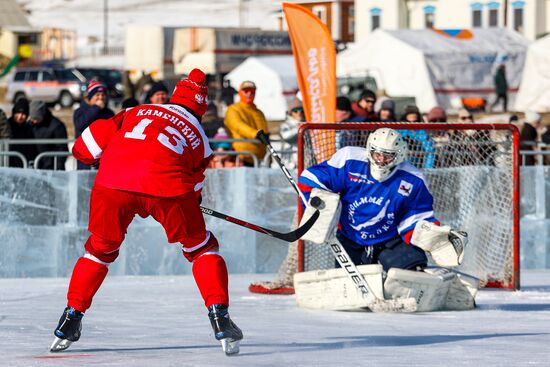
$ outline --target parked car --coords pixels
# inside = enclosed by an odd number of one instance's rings
[[[82,97],[86,89],[86,78],[74,68],[28,67],[30,68],[19,68],[15,70],[13,77],[8,83],[6,95],[6,100],[14,102],[20,97],[24,97],[30,100],[41,100],[48,103],[58,103],[63,107],[71,107],[75,101],[79,101]]]
[[[109,98],[115,101],[121,100],[123,96],[122,73],[120,70],[107,68],[79,67],[74,68],[88,80],[96,80],[100,81],[106,85],[108,90],[108,94]]]

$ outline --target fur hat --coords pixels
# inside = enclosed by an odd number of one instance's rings
[[[240,85],[239,90],[248,89],[256,89],[256,86],[254,82],[250,81],[243,81]]]
[[[151,84],[151,86],[147,93],[149,100],[155,93],[160,92],[164,92],[168,93],[168,90],[166,86],[160,81],[159,81]]]
[[[86,93],[88,98],[91,99],[96,93],[101,92],[106,93],[107,89],[107,87],[102,83],[96,80],[93,80],[88,84]]]
[[[447,115],[445,111],[442,107],[438,106],[434,107],[428,112],[427,117],[428,122],[443,122],[447,121]]]
[[[208,104],[208,88],[206,85],[206,75],[199,69],[193,69],[189,74],[188,78],[178,81],[170,99],[170,103],[178,104],[189,108],[198,118],[205,114]]]
[[[352,108],[350,100],[346,97],[345,96],[341,96],[336,98],[336,108],[337,110],[346,111],[352,111]]]

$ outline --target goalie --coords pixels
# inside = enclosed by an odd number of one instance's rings
[[[428,262],[426,252],[430,253],[432,258],[436,264],[445,267],[457,266],[461,263],[467,238],[466,233],[453,230],[447,226],[442,226],[434,216],[432,196],[425,183],[422,172],[407,161],[407,145],[398,132],[388,128],[380,128],[369,135],[366,148],[358,147],[345,147],[337,151],[329,160],[309,168],[302,173],[299,179],[300,190],[308,197],[313,188],[340,195],[341,213],[338,218],[338,210],[332,210],[333,223],[338,222],[336,236],[356,265],[380,263],[386,272],[391,268],[411,270],[423,270]],[[325,238],[318,239],[320,244],[332,235],[328,224]]]

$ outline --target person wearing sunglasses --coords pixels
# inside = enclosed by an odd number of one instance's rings
[[[366,118],[365,122],[374,122],[378,120],[378,116],[375,111],[376,95],[372,90],[366,89],[361,94],[358,100],[351,105],[354,114]]]

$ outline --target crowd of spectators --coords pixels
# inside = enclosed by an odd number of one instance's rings
[[[223,86],[219,106],[211,100],[201,121],[207,137],[214,140],[211,144],[215,154],[211,168],[253,166],[264,159],[266,148],[261,144],[244,140],[254,140],[259,129],[269,134],[268,124],[264,115],[254,102],[257,88],[253,81],[242,82],[236,91],[227,80]],[[29,163],[33,164],[39,154],[45,152],[66,152],[41,157],[37,168],[63,170],[68,153],[68,144],[18,144],[11,140],[24,139],[67,139],[67,128],[50,110],[43,101],[31,101],[21,98],[14,103],[10,118],[0,109],[0,139],[10,139],[9,151],[20,152]],[[471,110],[461,109],[457,117],[450,120],[444,108],[436,106],[423,115],[416,105],[407,105],[398,110],[395,101],[387,97],[378,98],[375,92],[364,89],[357,100],[352,101],[346,96],[337,96],[335,123],[445,123],[449,122],[474,123],[474,117]],[[482,146],[491,139],[488,133],[452,131],[445,133],[435,133],[422,129],[401,129],[400,133],[408,144],[411,153],[410,161],[418,167],[427,168],[443,167],[458,164],[474,164],[463,159],[460,149],[468,142],[478,142],[470,146]],[[87,87],[86,94],[73,116],[75,139],[95,120],[112,117],[115,113],[109,106],[106,85],[93,79]],[[299,126],[306,120],[302,101],[295,96],[288,104],[287,117],[280,125],[279,131],[271,136],[289,167],[296,168],[297,156],[297,135]],[[126,71],[123,80],[125,91],[121,109],[131,108],[144,103],[163,104],[169,101],[169,90],[165,82],[153,79],[151,74],[144,73],[136,83],[132,83]],[[543,134],[540,115],[529,110],[522,121],[514,114],[509,122],[520,126],[521,150],[536,150],[539,142],[550,144],[550,128]],[[363,130],[341,130],[336,133],[336,149],[346,146],[363,145],[369,134]],[[479,148],[469,148],[480,150],[474,154],[480,162],[490,163],[492,151]],[[495,75],[495,85],[501,87],[507,83],[500,68]],[[505,111],[507,107],[507,97],[497,89],[497,98],[491,107],[502,101]],[[9,158],[9,167],[23,167],[21,159],[13,156]],[[535,164],[535,155],[526,155],[522,164],[529,165]],[[91,169],[87,165],[77,162],[77,169]]]

